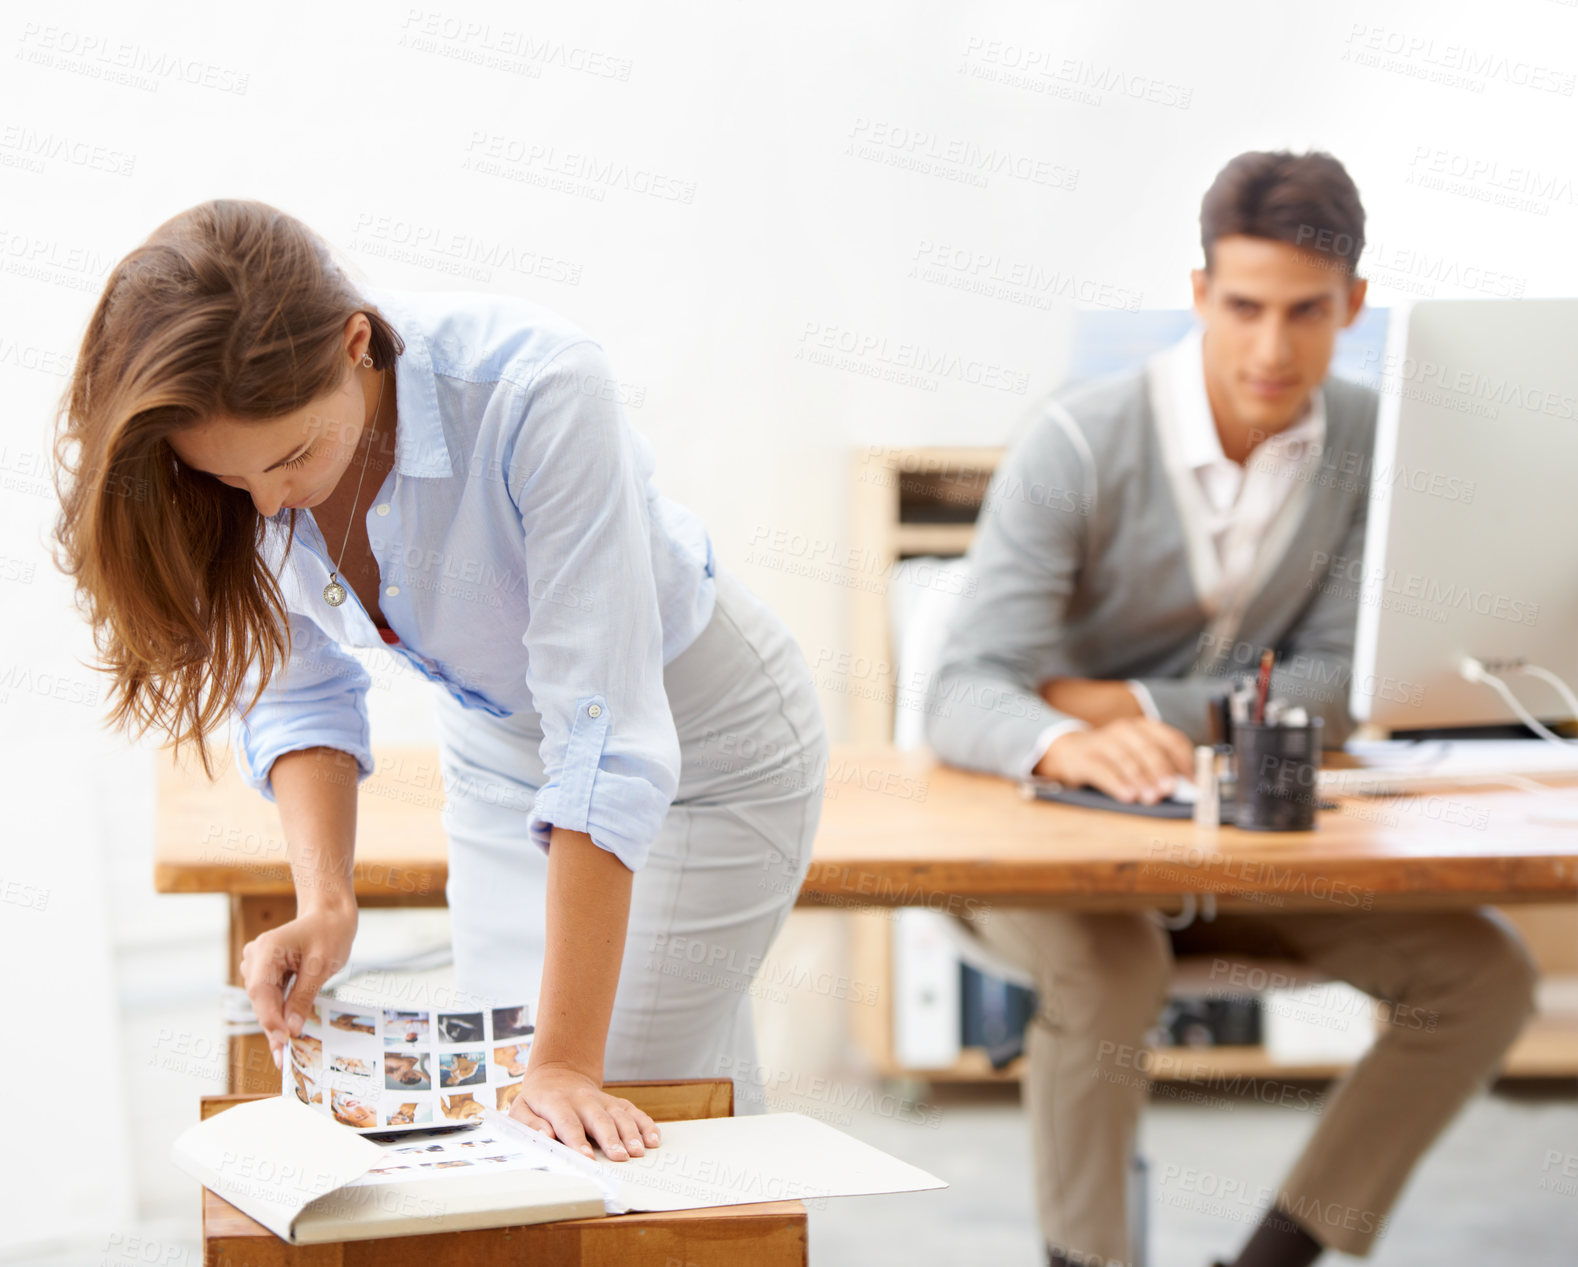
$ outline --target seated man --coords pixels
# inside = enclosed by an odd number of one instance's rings
[[[1205,267],[1191,274],[1201,328],[1133,373],[1110,376],[1061,395],[1026,422],[991,480],[969,556],[976,584],[957,609],[925,710],[928,742],[944,762],[1017,778],[1033,773],[1150,804],[1166,794],[1207,735],[1207,701],[1270,647],[1279,656],[1271,693],[1322,718],[1326,746],[1344,742],[1357,600],[1337,570],[1363,553],[1376,393],[1327,374],[1336,335],[1360,313],[1367,284],[1356,276],[1365,216],[1349,175],[1331,155],[1250,152],[1231,160],[1205,195],[1200,216]],[[1174,950],[1236,952],[1296,959],[1391,1004],[1382,1034],[1331,1095],[1303,1152],[1236,1260],[1237,1267],[1302,1267],[1326,1249],[1367,1254],[1413,1165],[1511,1044],[1532,1008],[1534,969],[1518,937],[1493,911],[1387,913],[1356,909],[1345,900],[1329,912],[1226,914],[1169,935],[1153,915],[997,907],[976,920],[979,936],[1035,976],[1040,1002],[1028,1034],[1024,1100],[1032,1123],[1039,1222],[1052,1265],[1129,1263],[1124,1192],[1145,1085],[1132,1059],[1165,1003]]]

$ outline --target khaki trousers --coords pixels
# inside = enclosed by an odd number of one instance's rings
[[[1125,1195],[1137,1120],[1147,1089],[1142,1041],[1167,999],[1173,954],[1242,955],[1298,960],[1385,1003],[1377,1040],[1325,1098],[1316,1130],[1280,1187],[1262,1192],[1328,1248],[1359,1256],[1368,1253],[1415,1162],[1497,1064],[1533,1009],[1534,967],[1516,931],[1490,908],[1448,913],[1224,914],[1171,934],[1143,913],[1101,913],[997,907],[970,916],[975,934],[1035,977],[1040,1005],[1025,1037],[1028,1067],[1021,1094],[1031,1121],[1039,1226],[1049,1246],[1079,1264],[1129,1264]],[[1241,976],[1221,994],[1247,994]],[[1225,960],[1211,978],[1232,981]]]

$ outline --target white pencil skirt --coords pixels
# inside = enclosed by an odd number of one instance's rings
[[[665,667],[664,682],[681,745],[681,771],[676,795],[645,865],[634,874],[630,920],[604,1061],[607,1080],[729,1075],[735,1079],[737,1112],[762,1109],[751,1001],[752,984],[808,870],[826,780],[828,741],[810,669],[787,627],[742,581],[719,564],[715,613],[695,642]],[[443,818],[449,845],[448,903],[451,911],[457,994],[469,1001],[536,1002],[544,954],[547,855],[530,841],[526,820],[545,777],[539,753],[542,736],[539,714],[524,711],[502,719],[462,705],[439,690],[440,757],[447,792]]]

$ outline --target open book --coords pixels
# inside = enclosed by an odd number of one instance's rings
[[[642,1157],[611,1163],[596,1148],[594,1160],[492,1108],[454,1126],[372,1134],[345,1127],[289,1093],[238,1104],[186,1130],[173,1145],[176,1165],[290,1244],[310,1244],[525,1224],[624,1213],[941,1188],[945,1182],[808,1116],[789,1112],[660,1123],[662,1143]]]

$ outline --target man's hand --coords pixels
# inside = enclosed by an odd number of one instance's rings
[[[1042,683],[1038,693],[1050,707],[1095,726],[1103,726],[1110,722],[1131,718],[1142,718],[1144,713],[1134,693],[1124,681],[1091,679],[1071,677],[1051,678]]]
[[[1088,731],[1072,730],[1054,739],[1033,772],[1069,786],[1091,785],[1120,801],[1153,804],[1171,793],[1175,775],[1189,775],[1192,770],[1192,748],[1185,734],[1161,722],[1141,718],[1113,721]]]

